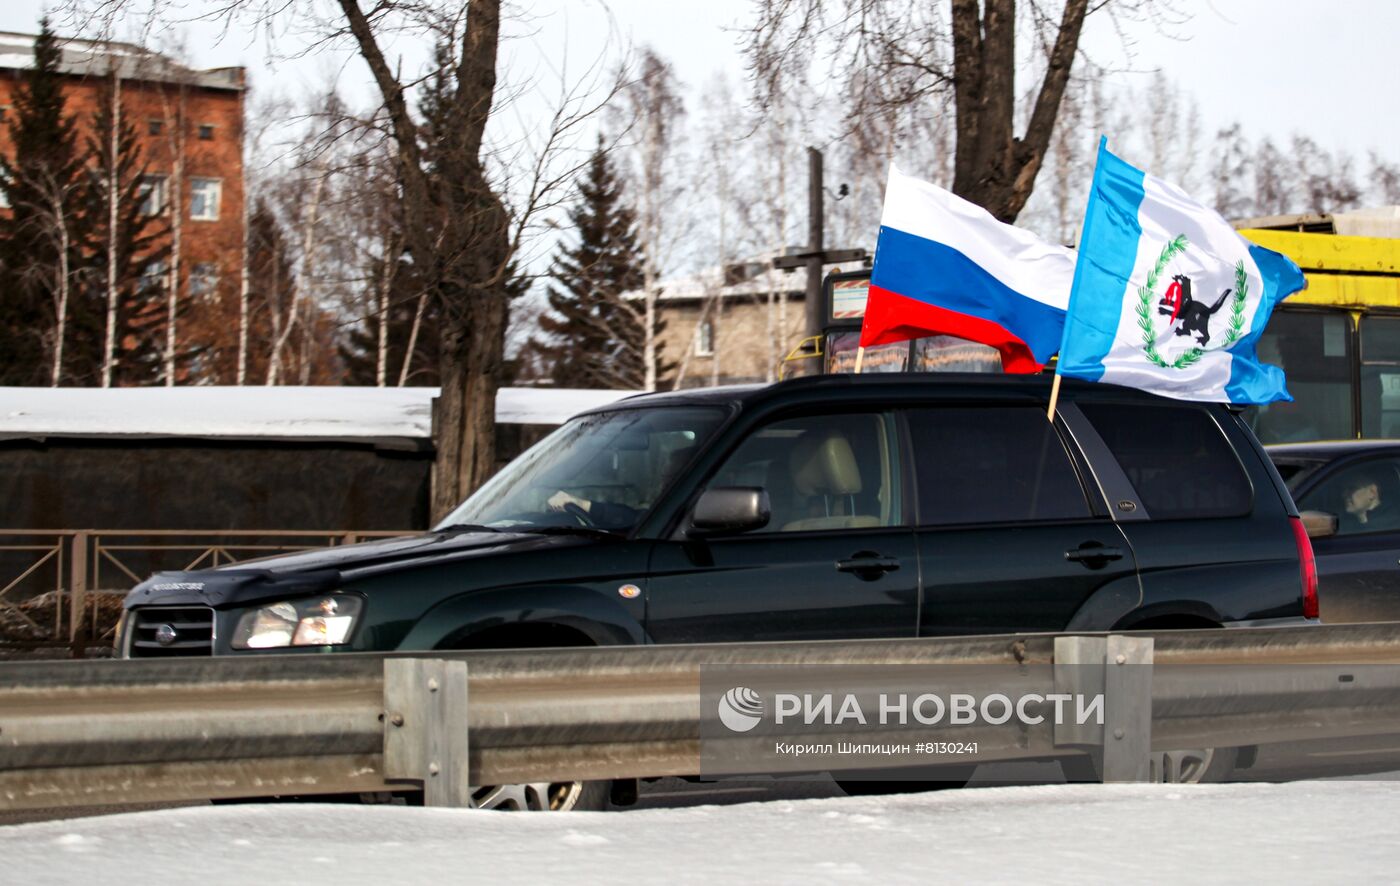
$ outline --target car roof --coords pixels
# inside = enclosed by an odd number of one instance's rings
[[[1297,460],[1326,461],[1353,455],[1384,452],[1400,449],[1400,439],[1367,439],[1357,440],[1319,441],[1281,444],[1272,444],[1265,447],[1271,458]]]
[[[809,376],[768,384],[754,384],[699,388],[634,395],[588,411],[594,413],[641,407],[690,405],[717,405],[746,406],[769,400],[802,394],[820,396],[825,393],[835,395],[856,390],[874,395],[897,395],[925,391],[951,397],[989,395],[1002,397],[1020,394],[1031,400],[1048,403],[1053,374],[1030,375],[991,373],[940,373],[877,373],[857,375],[847,373]],[[1061,390],[1080,401],[1104,398],[1137,400],[1146,403],[1171,403],[1187,405],[1186,401],[1172,400],[1135,389],[1109,384],[1088,382],[1065,378]]]

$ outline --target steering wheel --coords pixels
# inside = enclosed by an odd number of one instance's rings
[[[580,526],[594,528],[594,524],[586,510],[574,502],[568,502],[563,505],[561,510],[572,517]]]

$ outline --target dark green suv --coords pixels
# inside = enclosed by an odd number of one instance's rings
[[[960,634],[1290,624],[1317,618],[1311,549],[1286,488],[1249,430],[1228,407],[1162,399],[1115,386],[1066,383],[1053,424],[1047,420],[1048,379],[992,375],[808,377],[775,385],[686,391],[633,397],[576,417],[506,467],[432,531],[420,536],[288,555],[213,570],[158,574],[129,593],[121,649],[125,656],[303,654],[367,651],[902,637]]]

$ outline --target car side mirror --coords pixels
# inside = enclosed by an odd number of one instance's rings
[[[1308,510],[1300,513],[1304,528],[1308,537],[1312,539],[1326,538],[1336,535],[1338,530],[1338,516],[1324,511]]]
[[[771,505],[767,491],[760,487],[717,487],[705,491],[697,502],[692,513],[688,534],[692,537],[740,533],[762,528],[767,525],[771,517]]]

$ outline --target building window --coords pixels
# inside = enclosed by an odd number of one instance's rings
[[[144,216],[155,216],[163,213],[166,205],[166,177],[159,175],[147,175],[142,177],[139,187],[138,196],[141,202],[141,211]]]
[[[192,269],[189,280],[189,292],[191,296],[208,299],[214,296],[217,289],[219,277],[217,265],[212,263],[195,263]]]
[[[152,136],[160,136],[163,132],[163,121],[160,119],[153,118],[148,120],[148,134]]]
[[[191,193],[190,216],[191,220],[208,220],[213,221],[219,218],[221,195],[221,180],[209,178],[191,178]]]
[[[214,124],[200,124],[198,128],[198,138],[201,140],[212,140],[214,137]]]
[[[146,264],[143,268],[139,280],[140,291],[144,294],[159,293],[165,291],[168,273],[168,267],[164,261],[157,261]]]
[[[698,327],[696,338],[695,352],[697,356],[712,356],[714,352],[714,331],[713,320],[704,320]]]

